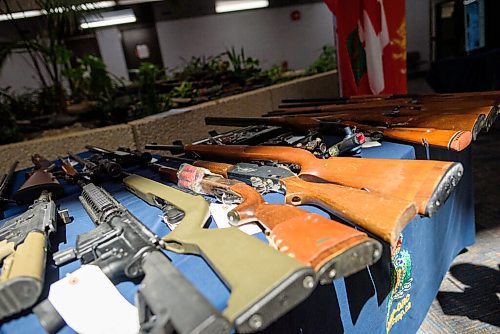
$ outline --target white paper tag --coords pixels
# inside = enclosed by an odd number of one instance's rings
[[[78,333],[91,334],[111,333],[134,334],[138,333],[140,328],[137,308],[128,302],[120,293],[99,267],[92,265],[84,265],[79,269],[51,285],[48,299],[68,325]]]
[[[361,145],[361,146],[364,150],[366,148],[379,147],[383,145],[377,141],[371,141],[367,140],[366,142]]]
[[[210,203],[210,211],[213,218],[218,228],[227,228],[231,226],[227,217],[228,212],[235,208],[238,205],[232,204],[228,204]],[[256,233],[262,232],[261,228],[255,223],[251,223],[238,227],[241,231],[249,235],[258,234]]]

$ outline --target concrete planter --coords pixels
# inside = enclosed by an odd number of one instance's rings
[[[32,167],[31,154],[38,153],[49,159],[55,160],[60,155],[65,155],[68,150],[78,152],[85,150],[85,145],[94,145],[109,148],[114,148],[121,146],[142,149],[145,144],[153,142],[168,144],[177,139],[187,143],[206,138],[209,130],[227,131],[231,128],[205,125],[204,118],[208,116],[260,116],[264,113],[276,108],[283,98],[295,98],[338,97],[338,79],[336,71],[332,71],[299,79],[204,103],[184,109],[173,110],[134,121],[127,124],[112,126],[51,137],[0,146],[0,173],[5,172],[14,160],[20,160],[19,168]]]

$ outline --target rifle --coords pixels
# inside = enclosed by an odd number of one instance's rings
[[[263,329],[303,300],[311,293],[316,285],[316,279],[311,268],[284,254],[276,251],[256,238],[248,235],[233,227],[221,229],[204,229],[210,215],[208,204],[203,197],[189,194],[162,184],[136,175],[125,177],[124,182],[126,188],[149,204],[161,208],[166,200],[172,205],[183,210],[185,214],[184,220],[171,232],[163,237],[166,249],[179,253],[200,255],[208,262],[230,289],[230,296],[223,314],[234,326],[238,332],[245,333]]]
[[[383,195],[334,184],[310,182],[304,180],[288,169],[274,165],[251,163],[238,163],[234,165],[200,160],[195,160],[172,157],[162,157],[168,160],[188,162],[195,166],[204,168],[230,179],[241,181],[257,189],[259,193],[276,192],[284,194],[286,203],[292,205],[316,205],[374,234],[392,245],[396,243],[402,230],[417,215],[417,208],[414,203]],[[167,177],[172,175],[169,168],[156,164],[155,168],[159,174]]]
[[[4,219],[4,209],[7,204],[7,203],[11,202],[8,195],[8,191],[14,175],[15,171],[16,168],[19,162],[20,161],[15,161],[10,167],[6,174],[3,175],[0,179],[0,219]]]
[[[0,319],[16,314],[33,306],[40,296],[44,286],[46,259],[46,253],[49,246],[49,235],[55,232],[57,228],[57,209],[50,192],[44,191],[24,213],[5,222],[0,229],[0,259],[3,263],[0,279]]]
[[[251,161],[262,160],[293,164],[301,167],[298,175],[309,180],[313,179],[322,180],[341,185],[358,189],[363,189],[374,192],[416,203],[420,214],[430,216],[439,209],[451,193],[463,175],[463,166],[457,162],[447,162],[428,160],[410,160],[378,159],[343,157],[334,157],[327,159],[319,159],[309,152],[301,149],[286,147],[230,145],[198,145],[186,145],[182,147],[175,145],[146,145],[146,149],[165,150],[181,150],[204,157],[233,161]]]
[[[176,269],[169,260],[160,250],[161,240],[107,192],[91,183],[84,185],[81,179],[82,193],[79,200],[96,226],[96,228],[77,237],[76,247],[57,252],[53,257],[57,266],[79,259],[83,265],[90,264],[98,266],[110,280],[116,283],[127,280],[134,280],[145,277],[138,291],[138,305],[141,316],[141,330],[148,333],[224,333],[229,332],[230,327],[226,320],[214,308]],[[35,311],[43,327],[50,333],[54,333],[64,326],[64,322],[48,299],[36,306]]]
[[[91,179],[96,181],[99,180],[105,176],[111,177],[111,179],[116,180],[120,179],[122,176],[122,169],[120,165],[115,162],[105,158],[101,155],[95,154],[88,159],[83,159],[77,155],[71,152],[68,152],[68,156],[72,159],[79,163],[83,168],[83,172],[88,175]]]
[[[372,125],[393,126],[427,127],[440,129],[459,130],[467,130],[473,132],[474,140],[481,129],[488,131],[496,119],[500,111],[496,103],[489,101],[462,101],[451,104],[455,101],[436,101],[423,104],[403,103],[395,105],[390,101],[378,101],[374,103],[343,105],[328,105],[311,108],[295,108],[269,112],[265,116],[291,116],[328,117],[334,119],[355,121]]]
[[[144,165],[150,162],[153,156],[148,152],[141,152],[136,150],[132,150],[127,148],[119,148],[114,151],[112,151],[102,148],[95,146],[87,145],[84,147],[91,152],[99,154],[105,157],[114,161],[120,165],[125,167],[137,165]]]
[[[64,189],[57,179],[52,173],[55,167],[55,164],[38,154],[34,154],[31,158],[34,164],[34,168],[31,172],[27,174],[27,179],[23,185],[18,190],[13,197],[15,201],[23,203],[32,203],[44,190],[50,192],[52,197],[57,198],[61,197],[64,193]]]
[[[267,118],[249,117],[245,118],[239,117],[205,117],[205,123],[211,125],[236,126],[260,125],[277,126],[287,127],[300,132],[308,130],[319,129],[323,132],[329,132],[333,129],[342,128],[346,126],[361,130],[370,136],[374,135],[377,139],[380,134],[389,138],[414,143],[421,144],[425,140],[430,146],[442,147],[456,151],[461,151],[470,145],[472,138],[472,134],[468,131],[442,130],[430,128],[410,128],[402,127],[386,128],[376,127],[351,121],[347,121],[339,119],[313,117],[298,117],[265,117]]]
[[[227,214],[230,224],[237,226],[243,225],[250,222],[257,221],[266,229],[277,249],[312,267],[316,272],[321,284],[329,284],[334,278],[344,277],[357,272],[374,263],[381,257],[381,247],[380,243],[370,238],[364,233],[319,215],[285,204],[268,204],[255,189],[240,181],[226,179],[219,175],[214,175],[205,169],[187,164],[183,164],[179,169],[158,165],[162,176],[172,182],[178,181],[178,185],[201,194],[213,196],[224,202],[232,201],[240,204]]]

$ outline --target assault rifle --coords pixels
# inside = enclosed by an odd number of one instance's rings
[[[326,117],[270,117],[260,118],[256,117],[252,118],[232,117],[206,117],[205,122],[209,125],[238,126],[260,125],[279,126],[290,128],[296,131],[302,132],[317,129],[325,133],[331,133],[332,129],[343,128],[347,126],[361,130],[365,134],[379,138],[381,134],[388,138],[420,144],[424,141],[432,146],[441,147],[456,151],[460,151],[468,147],[472,140],[472,135],[470,131],[454,130],[443,130],[432,128],[390,127],[385,124],[384,127],[373,126],[361,123],[367,120],[359,120],[354,113],[353,117],[336,118],[338,116]]]
[[[154,333],[225,333],[230,331],[230,325],[199,292],[178,272],[169,260],[160,250],[163,242],[105,190],[91,183],[85,184],[81,178],[78,183],[82,186],[80,201],[97,228],[76,237],[76,248],[70,248],[54,253],[55,264],[60,265],[79,259],[82,264],[92,264],[98,266],[110,280],[116,283],[127,280],[135,280],[144,277],[138,293],[138,305],[142,323],[141,328],[143,332]],[[53,307],[49,300],[45,300],[35,308],[35,312],[44,328],[50,333],[55,333],[64,325],[64,321]]]
[[[8,191],[16,168],[19,162],[20,161],[15,161],[10,167],[7,173],[3,175],[0,179],[0,219],[4,218],[4,209],[7,204],[7,203],[12,202],[11,201],[8,196]]]
[[[124,178],[124,184],[129,190],[149,204],[163,209],[165,201],[185,212],[185,218],[172,232],[163,237],[165,248],[178,253],[201,255],[213,268],[230,289],[230,296],[223,314],[234,326],[239,333],[246,333],[261,330],[302,301],[311,293],[316,285],[314,273],[311,268],[284,254],[276,251],[256,238],[248,235],[233,227],[218,229],[208,229],[204,228],[210,215],[207,201],[202,196],[195,196],[140,176],[134,175]]]
[[[301,149],[286,147],[258,146],[228,145],[186,145],[182,147],[174,145],[146,145],[146,149],[183,151],[204,157],[229,161],[251,161],[264,160],[297,165],[301,168],[298,175],[307,179],[321,180],[345,186],[374,192],[416,203],[420,214],[430,216],[439,209],[451,193],[463,175],[463,166],[459,163],[428,160],[410,160],[378,159],[343,157],[334,157],[327,159],[318,159],[311,153]]]
[[[46,259],[46,254],[49,247],[49,235],[55,232],[57,228],[57,210],[56,205],[52,199],[50,192],[42,191],[38,199],[24,213],[5,222],[0,228],[0,260],[3,264],[0,279],[0,320],[12,315],[16,314],[33,306],[40,296],[44,286]]]
[[[299,177],[289,169],[275,164],[263,163],[238,163],[234,165],[200,160],[196,160],[174,157],[162,157],[167,160],[187,162],[195,166],[205,168],[216,174],[232,179],[240,181],[252,186],[260,193],[275,192],[284,194],[286,203],[293,205],[316,205],[374,234],[392,245],[396,243],[402,230],[417,215],[417,208],[414,203],[380,194],[372,193],[363,190],[327,183],[309,182]],[[173,181],[171,170],[161,165],[154,165],[160,175],[170,176],[170,181]]]

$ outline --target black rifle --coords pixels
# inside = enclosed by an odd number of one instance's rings
[[[123,167],[127,167],[137,165],[144,165],[148,163],[152,160],[152,155],[148,152],[141,152],[137,150],[132,150],[128,148],[123,148],[121,147],[114,151],[95,146],[87,145],[86,148],[91,152],[99,154],[105,156],[105,157],[114,161]]]
[[[95,181],[103,179],[107,176],[114,180],[119,180],[122,176],[122,170],[121,165],[117,163],[106,158],[101,155],[97,154],[92,155],[89,159],[83,159],[77,155],[71,152],[68,152],[69,157],[79,163],[83,168],[84,174],[88,175],[91,179]]]
[[[79,259],[82,264],[90,264],[98,266],[114,284],[122,281],[144,278],[138,292],[138,305],[142,332],[151,333],[225,333],[231,328],[227,321],[175,268],[169,260],[160,250],[162,241],[105,190],[91,183],[84,185],[80,201],[97,227],[93,230],[78,236],[75,249],[70,248],[54,254],[54,261],[58,266]],[[36,307],[35,311],[43,327],[50,333],[54,333],[64,326],[64,321],[47,299]]]
[[[19,162],[20,161],[15,161],[10,167],[7,173],[2,176],[0,180],[0,219],[4,219],[4,210],[7,203],[12,202],[9,198],[8,193],[9,188],[16,168]]]

